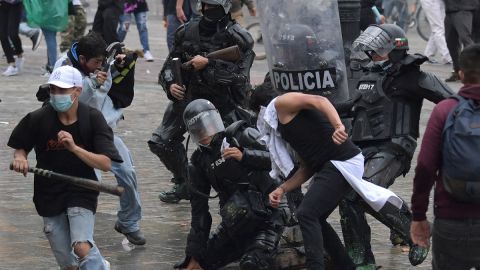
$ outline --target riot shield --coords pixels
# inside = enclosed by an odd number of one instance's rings
[[[343,45],[337,2],[336,0],[257,0],[257,8],[259,15],[272,83],[275,88],[282,92],[296,91],[326,96],[333,104],[348,99],[348,87]]]

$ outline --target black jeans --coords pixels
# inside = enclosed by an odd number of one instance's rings
[[[434,270],[448,270],[452,269],[461,270],[480,269],[480,219],[466,219],[462,220],[444,219],[436,218],[433,226],[432,249],[432,266]]]
[[[454,12],[446,13],[445,22],[445,37],[448,49],[452,59],[454,70],[456,72],[460,71],[459,62],[459,56],[462,49],[463,48],[473,44],[472,33],[473,11],[460,11]]]
[[[2,2],[0,5],[0,37],[1,45],[5,54],[8,63],[15,63],[14,55],[18,55],[23,53],[22,45],[20,39],[18,30],[20,22],[22,10],[22,3],[12,4]],[[14,51],[11,46],[10,40],[14,47]]]
[[[306,255],[306,268],[309,270],[320,270],[325,269],[324,260],[324,243],[326,250],[332,258],[333,262],[338,269],[353,269],[353,264],[336,232],[326,220],[331,213],[337,206],[339,202],[347,193],[351,191],[351,187],[342,175],[331,162],[327,162],[314,176],[311,185],[297,211],[297,216],[302,233]]]

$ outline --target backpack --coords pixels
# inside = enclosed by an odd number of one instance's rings
[[[442,133],[443,140],[442,153],[442,178],[444,186],[448,193],[458,200],[463,202],[474,203],[480,202],[480,105],[475,104],[474,100],[468,99],[457,95],[452,97],[460,102],[449,114]]]

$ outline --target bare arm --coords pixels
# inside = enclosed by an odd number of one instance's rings
[[[275,102],[275,106],[278,118],[281,123],[285,124],[291,121],[301,110],[310,109],[315,109],[323,113],[327,118],[335,130],[334,134],[332,136],[333,141],[337,144],[341,144],[347,139],[348,135],[337,111],[327,98],[321,96],[298,93],[294,93],[292,92],[279,96]]]
[[[313,174],[301,160],[299,169],[294,173],[294,175],[276,189],[269,194],[270,204],[274,207],[278,207],[283,197],[284,193],[288,192],[300,186],[310,178]]]
[[[58,140],[64,144],[67,150],[68,150],[74,154],[85,163],[90,167],[99,169],[105,171],[109,171],[111,168],[111,162],[110,158],[105,155],[93,153],[86,150],[76,145],[72,138],[71,134],[65,131],[60,131],[58,134]]]
[[[183,10],[183,6],[184,0],[176,0],[176,14],[177,18],[181,23],[185,23],[187,20],[186,16],[185,15]]]

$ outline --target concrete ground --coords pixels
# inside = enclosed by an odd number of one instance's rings
[[[167,55],[165,32],[161,20],[156,17],[148,21],[151,51],[156,58],[152,63],[139,58],[136,74],[136,92],[133,104],[125,110],[125,120],[120,123],[116,131],[124,140],[133,155],[137,172],[139,189],[143,205],[143,216],[141,227],[147,238],[147,244],[142,247],[132,247],[128,245],[122,245],[123,236],[113,230],[119,198],[104,194],[100,196],[96,222],[95,240],[105,258],[110,261],[112,268],[118,270],[157,269],[172,269],[172,265],[183,257],[186,238],[190,225],[189,203],[184,201],[178,204],[172,205],[161,203],[158,198],[159,191],[171,188],[170,174],[153,154],[148,150],[147,142],[152,132],[161,121],[164,109],[168,101],[163,91],[157,83],[157,76]],[[22,36],[26,59],[23,74],[11,77],[0,77],[0,179],[0,269],[58,269],[57,265],[42,230],[42,219],[38,216],[32,203],[33,187],[33,177],[31,173],[25,178],[21,175],[7,170],[12,158],[13,150],[6,146],[11,131],[24,115],[40,106],[35,97],[38,86],[48,79],[42,76],[40,67],[46,64],[46,47],[43,42],[37,51],[31,52],[31,41]],[[372,245],[378,264],[385,269],[430,269],[430,256],[422,265],[415,267],[409,266],[407,254],[390,244],[388,230],[379,222],[369,218],[372,229]],[[392,188],[409,203],[412,187],[412,175],[416,159],[415,155],[410,173],[398,179]],[[255,61],[252,70],[252,83],[260,83],[268,68],[265,61]],[[423,69],[445,79],[451,70],[451,66],[424,64]],[[425,44],[412,29],[409,33],[411,52],[422,52]],[[141,48],[136,30],[133,26],[125,42],[128,48]],[[430,102],[425,102],[422,113],[421,126],[422,134],[433,106]],[[218,200],[211,200],[211,206],[214,217],[214,223],[218,223]],[[340,233],[339,216],[336,211],[329,220]],[[115,181],[111,173],[106,173],[103,181],[114,185]],[[6,68],[6,61],[1,58],[0,67],[2,71]],[[34,154],[30,154],[31,165],[35,165]],[[450,84],[453,89],[459,90],[460,84]]]

